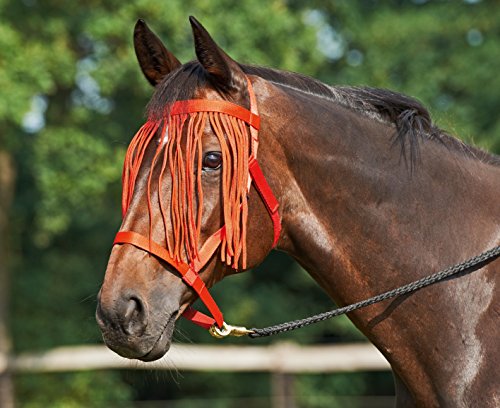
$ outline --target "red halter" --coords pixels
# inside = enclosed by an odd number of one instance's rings
[[[152,254],[166,262],[181,274],[183,281],[195,291],[206,306],[213,318],[189,307],[184,311],[183,316],[194,323],[207,329],[215,324],[221,329],[224,322],[222,313],[199,275],[199,271],[208,263],[225,238],[226,232],[226,225],[225,225],[208,238],[190,263],[174,259],[167,249],[156,243],[151,238],[132,231],[119,231],[115,237],[114,244],[130,244]],[[249,190],[252,182],[258,192],[265,205],[272,220],[274,232],[273,249],[276,245],[281,231],[281,224],[278,209],[279,205],[269,186],[257,161],[258,139],[258,133],[260,122],[256,106],[256,101],[250,81],[248,79],[248,89],[250,100],[250,110],[226,101],[195,100],[179,101],[174,103],[170,111],[170,117],[198,112],[216,112],[225,114],[243,121],[249,126],[251,138],[250,142],[251,148],[248,160],[248,169],[249,177],[247,190]],[[133,191],[134,180],[130,181],[127,173],[124,168],[123,184],[124,192],[127,188]],[[124,215],[132,197],[124,194],[123,205]]]

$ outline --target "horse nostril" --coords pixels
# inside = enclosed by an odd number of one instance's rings
[[[129,335],[134,335],[139,336],[143,333],[145,329],[147,324],[147,320],[146,311],[143,303],[140,298],[132,295],[126,303],[125,308],[123,315],[123,322],[122,327],[124,332]]]
[[[137,299],[133,298],[131,298],[128,302],[124,317],[125,317],[126,321],[131,319],[139,314],[142,307]]]

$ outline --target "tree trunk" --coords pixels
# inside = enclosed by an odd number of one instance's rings
[[[8,330],[9,290],[8,244],[8,238],[9,234],[8,229],[9,214],[14,190],[15,175],[13,163],[11,157],[7,152],[0,150],[0,407],[5,408],[14,408],[14,397],[12,377],[6,366],[11,349],[11,341]]]

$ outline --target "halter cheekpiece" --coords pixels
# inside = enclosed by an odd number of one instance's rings
[[[123,170],[122,216],[125,216],[133,197],[136,180],[147,150],[151,143],[158,141],[147,182],[147,192],[149,215],[149,237],[133,231],[118,231],[113,244],[131,244],[160,258],[180,273],[183,279],[198,295],[214,318],[207,316],[189,307],[182,315],[203,328],[222,329],[225,324],[220,310],[199,275],[201,271],[220,247],[221,261],[234,268],[247,266],[246,240],[248,209],[248,194],[252,183],[266,206],[273,223],[273,248],[277,243],[282,228],[278,211],[279,204],[267,182],[257,161],[260,121],[251,82],[247,78],[250,103],[250,111],[231,102],[196,99],[176,102],[167,108],[161,119],[151,118],[140,128],[128,147]],[[221,173],[223,226],[199,245],[203,203],[203,193],[201,184],[202,170],[202,136],[208,123],[220,143],[222,158],[222,168]],[[161,245],[152,240],[153,183],[156,183],[158,205],[165,233],[165,244]],[[171,178],[171,203],[168,209],[162,201],[162,178],[169,173]],[[160,167],[158,179],[153,181],[153,171],[154,167]]]

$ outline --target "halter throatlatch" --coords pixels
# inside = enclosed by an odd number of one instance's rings
[[[273,247],[277,244],[281,227],[277,202],[257,162],[258,134],[260,123],[253,90],[248,80],[248,88],[250,99],[250,110],[226,101],[195,100],[179,101],[168,107],[161,118],[150,118],[135,135],[127,151],[123,171],[122,216],[126,214],[132,200],[136,181],[147,150],[153,142],[157,144],[147,181],[147,190],[149,217],[149,238],[130,230],[117,232],[114,244],[131,244],[152,254],[167,262],[181,274],[184,281],[193,288],[212,314],[213,319],[189,307],[183,314],[184,317],[205,328],[213,328],[209,331],[217,337],[240,333],[247,329],[229,326],[224,322],[222,314],[205,286],[198,273],[208,262],[220,246],[221,261],[233,268],[246,268],[247,259],[246,240],[248,209],[248,193],[252,182],[259,193],[272,219],[274,232]],[[203,205],[202,176],[202,136],[208,124],[219,140],[222,156],[222,172],[221,177],[223,226],[200,246],[200,237]],[[153,241],[153,199],[158,200],[158,206],[163,224],[165,241],[163,246]],[[171,178],[171,200],[169,208],[162,201],[162,179],[169,174]],[[155,182],[157,195],[151,195]]]

